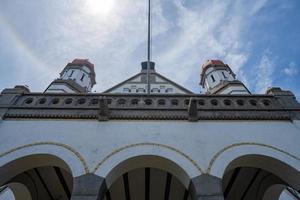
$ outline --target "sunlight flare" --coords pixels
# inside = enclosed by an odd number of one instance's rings
[[[114,4],[114,0],[85,0],[85,4],[84,9],[87,13],[94,15],[100,15],[105,16],[109,14],[113,8],[115,3]]]

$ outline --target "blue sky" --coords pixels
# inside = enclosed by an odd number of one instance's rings
[[[252,93],[263,93],[269,86],[278,86],[293,91],[299,100],[300,98],[300,34],[300,0],[209,0],[153,0],[153,57],[157,71],[198,94],[201,89],[199,85],[199,77],[201,66],[207,59],[220,59],[229,65],[237,74],[239,79],[245,83]],[[25,84],[29,86],[31,91],[42,92],[53,79],[57,78],[59,73],[66,64],[76,58],[89,58],[96,66],[97,85],[93,87],[93,91],[101,92],[140,71],[140,62],[146,60],[147,6],[147,0],[67,0],[61,1],[39,0],[0,0],[0,7],[0,75],[0,89],[14,86],[18,84]]]

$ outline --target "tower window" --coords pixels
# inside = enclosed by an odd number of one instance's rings
[[[80,80],[83,81],[83,80],[85,76],[85,74],[83,74]]]
[[[73,77],[72,76],[74,72],[74,70],[72,70],[69,76],[69,77]]]
[[[222,72],[223,77],[226,79],[229,78],[224,74],[226,73]]]
[[[211,75],[211,78],[214,83],[215,81],[215,79],[213,75]]]

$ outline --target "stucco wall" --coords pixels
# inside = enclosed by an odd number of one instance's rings
[[[92,172],[105,177],[114,166],[130,157],[141,155],[157,155],[172,160],[184,169],[191,178],[204,173],[209,173],[221,178],[228,163],[241,155],[250,154],[258,154],[272,156],[292,166],[300,171],[300,121],[291,122],[287,121],[201,121],[197,122],[175,121],[107,121],[109,122],[62,120],[6,120],[0,122],[0,166],[25,155],[47,153],[55,155],[63,159],[70,167],[75,177],[88,172]]]

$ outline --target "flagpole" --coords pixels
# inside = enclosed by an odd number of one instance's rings
[[[149,96],[150,94],[150,88],[151,90],[150,85],[150,64],[151,54],[150,56],[151,48],[150,50],[151,42],[151,0],[148,0],[148,42],[147,46],[148,50],[147,48],[148,53],[147,66],[147,92]]]

